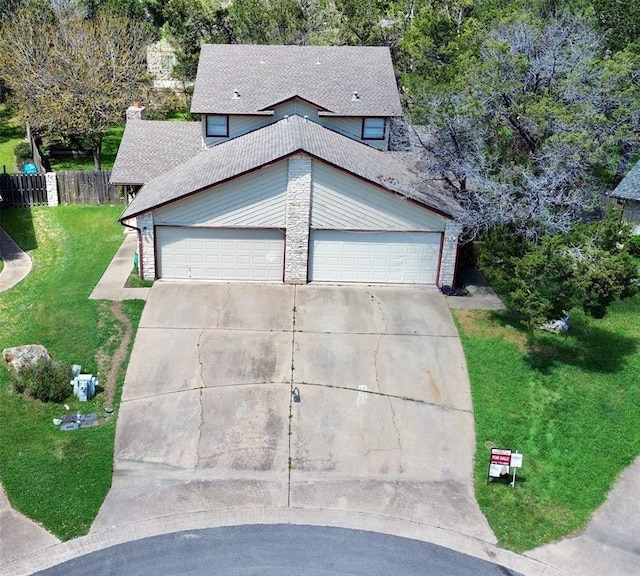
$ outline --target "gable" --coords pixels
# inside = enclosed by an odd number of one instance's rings
[[[164,225],[189,226],[253,227],[285,227],[285,209],[287,178],[287,165],[285,161],[255,171],[223,184],[210,188],[154,211],[154,223]]]
[[[306,121],[296,115],[240,137],[229,140],[199,154],[190,160],[145,184],[125,210],[120,219],[127,219],[190,196],[196,192],[232,180],[268,165],[279,162],[296,153],[301,151],[383,188],[411,198],[428,207],[432,212],[454,217],[461,209],[436,180],[430,179],[430,185],[425,187],[426,175],[414,173],[400,158],[375,149],[325,128],[311,121]],[[421,181],[422,191],[415,189],[418,177]]]
[[[444,231],[446,222],[445,218],[426,209],[400,195],[391,193],[322,162],[313,161],[312,169],[311,227],[316,229],[387,230]]]

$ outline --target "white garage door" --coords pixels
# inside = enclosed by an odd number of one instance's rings
[[[321,281],[365,282],[380,283],[413,283],[436,284],[442,234],[436,233],[381,232],[350,232],[326,230],[315,230],[311,234],[310,266],[310,280]]]
[[[159,277],[169,279],[245,280],[243,281],[283,281],[284,235],[280,230],[264,229],[254,229],[250,230],[174,227],[156,227],[158,251]]]

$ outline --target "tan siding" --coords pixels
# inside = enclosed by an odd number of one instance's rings
[[[282,162],[273,166],[267,167],[211,189],[207,190],[163,208],[154,211],[154,223],[161,225],[222,226],[237,227],[285,227],[285,208],[287,180],[287,162]]]
[[[443,231],[446,222],[444,218],[400,196],[386,192],[375,186],[315,160],[312,171],[312,191],[311,228],[318,229],[388,230]]]
[[[297,115],[302,117],[306,116],[313,121],[318,122],[318,109],[298,100],[294,100],[285,103],[275,108],[274,113],[273,122],[277,121],[287,116]]]

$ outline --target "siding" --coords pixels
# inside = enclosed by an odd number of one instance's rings
[[[287,180],[287,162],[282,162],[259,170],[154,211],[154,223],[158,225],[250,227],[284,227]]]
[[[392,193],[386,192],[375,186],[320,162],[314,160],[312,171],[311,227],[315,229],[383,230],[444,231],[446,219],[418,205]]]
[[[363,117],[333,117],[321,116],[319,122],[322,126],[378,149],[388,151],[389,125],[389,119],[385,120],[385,140],[361,140]]]
[[[218,137],[205,137],[205,115],[202,120],[202,132],[205,147],[211,147],[215,145],[248,133],[283,119],[285,115],[298,115],[302,117],[308,116],[310,120],[350,138],[381,150],[388,150],[389,126],[389,119],[386,120],[385,135],[385,140],[361,140],[362,125],[363,117],[338,117],[318,116],[318,112],[315,107],[310,106],[299,100],[294,100],[275,107],[273,116],[263,116],[229,115],[229,137],[224,138]]]

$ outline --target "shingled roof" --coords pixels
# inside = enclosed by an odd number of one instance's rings
[[[199,154],[175,168],[146,183],[121,216],[121,220],[130,218],[236,177],[299,152],[303,152],[389,190],[413,199],[435,211],[453,217],[460,213],[460,208],[454,200],[444,192],[439,182],[426,179],[421,175],[411,171],[401,159],[358,142],[297,116],[292,116],[268,126],[220,144]]]
[[[126,126],[110,179],[112,185],[142,185],[163,173],[181,164],[202,151],[201,122],[181,122],[138,120],[130,120]]]
[[[623,199],[640,201],[640,162],[638,162],[628,173],[610,195],[613,197]]]
[[[192,102],[191,111],[198,114],[272,114],[273,105],[298,96],[318,106],[321,115],[352,116],[399,116],[402,112],[390,52],[387,47],[241,45],[209,45],[202,46]]]

